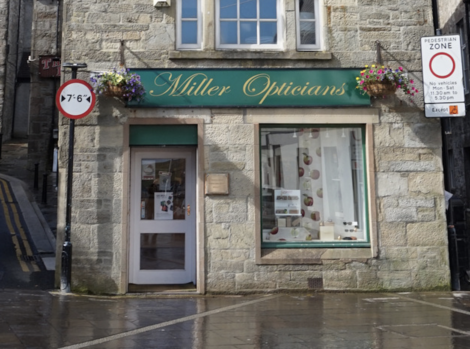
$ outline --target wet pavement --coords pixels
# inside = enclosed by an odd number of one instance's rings
[[[0,162],[0,199],[3,218],[0,222],[0,349],[74,349],[83,348],[106,349],[124,348],[239,349],[298,349],[302,348],[391,349],[403,348],[452,349],[470,348],[470,292],[414,293],[337,293],[279,294],[240,296],[178,296],[147,294],[108,297],[65,294],[53,289],[53,271],[47,271],[41,260],[31,259],[29,255],[43,257],[51,253],[56,221],[56,207],[55,174],[47,175],[48,202],[42,202],[42,182],[34,189],[34,173],[26,169],[27,148],[25,142],[13,140],[4,145]]]
[[[470,347],[470,293],[461,293],[337,294],[333,293],[301,295],[285,294],[244,296],[166,297],[97,297],[66,295],[41,291],[24,291],[2,290],[0,294],[0,348],[65,348],[69,349],[82,348],[108,349],[115,348],[159,348],[242,349],[351,348],[402,349],[417,348],[439,349],[450,348],[457,349]]]

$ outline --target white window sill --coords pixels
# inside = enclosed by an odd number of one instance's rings
[[[323,260],[365,260],[373,258],[371,247],[367,248],[327,248],[289,249],[261,249],[261,254],[260,258],[257,258],[257,264],[321,264]]]
[[[333,55],[329,52],[317,52],[313,51],[305,52],[281,52],[277,51],[265,52],[232,50],[214,51],[183,50],[185,51],[169,51],[169,58],[172,60],[221,60],[260,59],[264,60],[268,59],[277,60],[331,60]]]

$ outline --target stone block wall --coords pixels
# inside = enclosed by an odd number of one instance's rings
[[[58,79],[47,79],[39,77],[39,56],[61,54],[56,47],[57,1],[53,0],[34,1],[31,50],[31,58],[34,60],[29,64],[31,73],[30,106],[29,115],[28,156],[28,167],[30,170],[34,169],[34,164],[38,162],[40,171],[50,171],[50,159],[52,156],[52,130],[56,127],[57,123],[58,113],[55,107],[55,96],[57,89],[60,85]]]
[[[12,103],[7,101],[12,101],[14,93],[17,63],[16,59],[17,37],[17,30],[19,11],[18,3],[11,1],[2,1],[0,4],[0,89],[0,131],[2,134],[3,141],[10,139],[12,130],[13,115],[12,114]]]
[[[380,110],[380,123],[373,125],[377,199],[368,204],[376,206],[378,226],[378,257],[357,260],[352,258],[324,259],[315,264],[283,265],[256,265],[255,260],[255,214],[253,181],[257,175],[254,170],[254,125],[247,120],[245,109],[212,109],[204,127],[205,172],[226,172],[230,174],[231,194],[227,197],[205,197],[205,244],[206,284],[208,292],[237,293],[286,289],[308,289],[307,278],[322,278],[325,290],[428,290],[449,288],[449,273],[444,209],[440,130],[439,121],[424,118],[422,94],[412,98],[399,94],[384,100],[374,99],[372,107]],[[360,69],[376,60],[376,41],[380,40],[384,65],[403,66],[417,82],[419,89],[421,80],[420,37],[433,34],[431,1],[379,0],[323,0],[322,13],[324,52],[302,56],[292,47],[285,53],[227,51],[175,52],[175,7],[155,9],[149,1],[66,0],[62,60],[88,63],[88,72],[106,70],[119,66],[120,61],[131,68],[251,67],[292,67],[301,68],[354,67]],[[130,110],[113,100],[99,97],[94,113],[77,124],[73,217],[74,269],[73,287],[99,292],[124,292],[119,286],[123,272],[121,230],[122,185],[122,144],[123,124],[129,118],[152,117],[148,110]],[[60,137],[61,159],[61,174],[65,171],[67,132],[67,121],[62,121]],[[294,33],[294,0],[286,0],[287,35]],[[186,117],[174,109],[168,117]],[[211,29],[205,28],[205,37],[212,38]],[[292,59],[275,59],[288,53]],[[59,222],[59,233],[63,228],[63,216]],[[64,197],[64,180],[60,189]],[[111,143],[104,135],[114,137]]]
[[[460,11],[465,7],[462,0],[437,0],[438,8],[439,26],[440,28],[444,28],[446,24],[447,23],[452,21],[452,17],[456,16],[455,15],[456,10]]]

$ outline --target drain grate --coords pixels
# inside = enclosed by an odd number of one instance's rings
[[[308,288],[311,289],[323,289],[323,279],[321,278],[308,278],[307,280],[308,284]]]

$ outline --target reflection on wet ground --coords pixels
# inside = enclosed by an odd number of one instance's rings
[[[268,295],[238,296],[216,296],[177,298],[144,296],[140,297],[93,297],[53,294],[43,291],[2,290],[0,294],[0,348],[101,348],[162,348],[239,349],[352,348],[407,348],[470,348],[470,293],[463,292],[445,293],[353,294]]]

